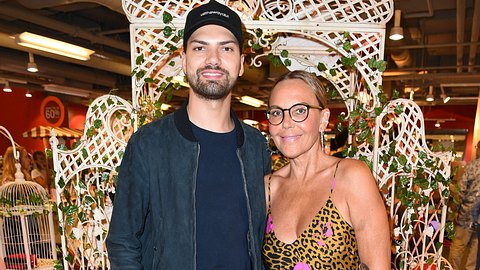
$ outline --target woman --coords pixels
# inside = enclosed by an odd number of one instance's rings
[[[323,134],[328,122],[330,112],[326,107],[325,91],[321,83],[313,74],[303,71],[293,71],[280,78],[272,89],[267,114],[270,135],[281,153],[289,159],[289,164],[265,177],[268,221],[262,253],[267,269],[390,269],[390,237],[386,210],[375,181],[368,167],[360,161],[351,159],[342,159],[325,154],[323,147]]]
[[[3,165],[2,184],[9,181],[15,181],[15,177],[16,169],[15,165],[16,161],[13,152],[13,146],[9,146],[3,156]],[[16,149],[20,154],[19,159],[21,166],[21,172],[23,173],[25,180],[31,180],[30,172],[31,160],[25,148],[21,146],[17,146]]]
[[[47,192],[50,192],[50,187],[48,179],[47,170],[47,162],[45,153],[42,151],[35,151],[33,154],[34,168],[31,173],[31,178],[36,182],[42,186]]]

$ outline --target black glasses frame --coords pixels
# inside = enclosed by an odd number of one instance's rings
[[[295,122],[299,123],[304,121],[308,118],[310,109],[316,109],[323,110],[324,108],[320,106],[308,105],[310,104],[302,103],[298,103],[293,105],[289,108],[284,109],[276,106],[271,108],[267,109],[266,114],[267,119],[270,124],[275,125],[279,125],[284,121],[285,115],[285,111],[288,111],[290,118]],[[304,119],[299,121],[293,119],[292,116],[291,109],[296,106],[298,106],[301,105],[305,106],[307,111]],[[272,109],[279,110],[282,112],[282,117],[279,123],[272,123],[270,120],[271,111]]]

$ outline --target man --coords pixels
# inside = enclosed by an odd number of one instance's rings
[[[187,77],[190,86],[188,99],[179,110],[141,128],[129,140],[120,169],[117,189],[107,243],[111,269],[231,269],[262,269],[260,254],[266,220],[263,178],[271,169],[271,161],[266,141],[259,131],[240,122],[231,109],[232,89],[238,77],[242,75],[244,57],[241,51],[243,41],[241,20],[237,14],[228,7],[213,1],[194,9],[188,14],[184,31],[184,51],[182,55],[183,70]]]
[[[480,140],[476,146],[476,159],[467,164],[464,169],[460,184],[461,184],[460,195],[461,203],[458,210],[458,218],[455,230],[455,235],[450,248],[450,262],[453,268],[459,270],[463,269],[470,270],[474,270],[476,265],[478,240],[476,232],[472,226],[474,222],[472,213],[473,207],[480,193]],[[463,268],[462,264],[464,255],[467,255],[466,264]]]

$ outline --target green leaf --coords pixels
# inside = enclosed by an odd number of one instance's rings
[[[291,60],[289,59],[285,59],[284,61],[284,65],[287,67],[291,66]]]
[[[83,149],[80,151],[82,151],[82,155],[83,159],[86,159],[88,156],[88,152],[85,148],[81,148]]]
[[[327,69],[326,65],[323,63],[319,62],[317,65],[317,69],[320,71],[326,71]]]
[[[252,49],[256,51],[262,49],[262,46],[259,44],[256,43],[252,45]]]
[[[287,50],[283,50],[280,52],[280,56],[284,58],[287,58],[289,54]]]
[[[399,97],[399,91],[395,89],[394,88],[392,95],[392,99],[398,99]]]
[[[384,108],[379,107],[375,107],[374,110],[375,115],[378,116],[382,113],[383,109]]]
[[[169,51],[172,52],[174,52],[178,50],[178,47],[173,45],[169,47]]]
[[[88,189],[84,182],[83,181],[79,181],[78,184],[79,187],[84,190],[88,190]]]
[[[65,220],[66,224],[70,225],[68,226],[73,226],[75,222],[75,218],[71,216],[67,216],[67,218]]]
[[[139,80],[145,76],[146,71],[142,70],[138,71],[135,75],[136,79]]]
[[[329,72],[331,76],[336,76],[337,75],[337,71],[334,69],[330,69]]]
[[[96,201],[90,196],[85,196],[84,199],[84,204],[86,205],[90,205]]]
[[[166,26],[162,29],[164,30],[162,31],[165,37],[168,37],[172,35],[173,31],[173,30],[170,26]]]
[[[169,13],[167,12],[163,12],[162,20],[164,24],[168,24],[173,20],[173,16]]]
[[[348,69],[355,69],[355,64],[357,60],[358,59],[354,56],[348,57],[342,56],[341,59],[343,65]]]
[[[355,134],[356,128],[355,126],[351,125],[348,126],[348,131],[349,135],[351,135]]]
[[[155,46],[151,46],[149,50],[151,54],[156,54],[154,53],[158,52],[158,50]]]
[[[144,82],[147,83],[156,83],[159,81],[152,78],[147,77],[147,78],[144,79]]]
[[[351,43],[348,39],[347,41],[345,41],[342,47],[345,51],[350,51],[352,47]]]
[[[383,92],[379,92],[377,95],[379,99],[382,104],[385,104],[388,100],[386,96]]]
[[[65,183],[63,179],[64,178],[60,178],[58,182],[58,186],[62,189],[65,187]]]
[[[398,158],[398,163],[399,161],[400,165],[405,166],[405,165],[407,161],[407,160],[406,156],[402,154],[402,156],[401,154]]]
[[[388,171],[389,173],[394,172],[398,172],[398,164],[396,162],[392,162],[389,167]]]
[[[94,120],[94,127],[98,129],[98,128],[102,127],[102,120],[98,119]]]
[[[142,64],[144,61],[144,56],[145,55],[141,54],[137,56],[136,60],[136,64],[137,66]]]
[[[368,124],[368,123],[365,119],[361,119],[358,123],[358,127],[361,129],[364,129],[369,127]]]
[[[179,34],[177,34],[181,39],[183,37],[184,33],[184,29],[180,29],[177,33]]]
[[[281,59],[277,56],[274,56],[273,53],[271,59],[270,57],[271,62],[274,67],[279,67],[283,64],[282,63]]]
[[[79,220],[82,222],[86,221],[87,218],[85,213],[83,212],[79,212],[77,216],[78,216]]]
[[[340,132],[343,130],[342,123],[340,122],[336,124],[336,129]]]
[[[361,131],[360,134],[357,135],[357,140],[361,143],[363,143],[366,139],[367,137],[371,135],[371,130],[369,129],[365,129]]]
[[[67,216],[71,216],[78,212],[79,209],[78,206],[74,205],[68,205],[63,208],[63,214],[64,212]]]
[[[399,115],[403,113],[403,107],[399,104],[400,105],[396,105],[394,111],[397,115]]]

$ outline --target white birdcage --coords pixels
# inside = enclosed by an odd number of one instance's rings
[[[7,269],[53,269],[57,258],[55,244],[55,236],[52,210],[54,205],[50,203],[46,190],[40,185],[31,181],[25,181],[24,177],[20,170],[21,165],[18,162],[18,155],[15,155],[17,172],[15,175],[15,181],[6,183],[0,187],[0,239],[1,243],[0,248],[0,254],[3,258]]]

